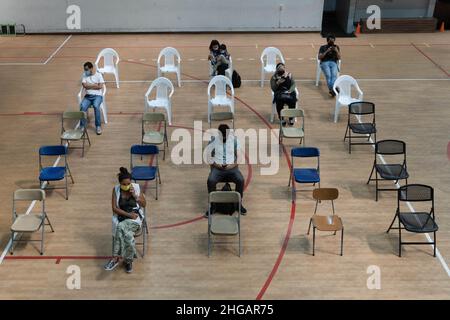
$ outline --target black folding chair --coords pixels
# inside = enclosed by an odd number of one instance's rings
[[[376,142],[375,146],[375,158],[371,173],[367,182],[368,185],[372,181],[376,181],[376,201],[378,201],[378,191],[396,191],[398,188],[379,188],[379,180],[395,181],[395,185],[400,180],[406,180],[406,184],[408,184],[408,180],[409,175],[407,171],[406,158],[406,145],[403,141],[395,140],[384,140]],[[388,156],[399,156],[399,155],[404,157],[402,163],[388,163],[384,160],[380,163],[378,163],[379,157]],[[375,179],[371,178],[375,172]]]
[[[348,122],[344,138],[344,143],[348,137],[349,147],[349,152],[351,155],[351,149],[352,145],[372,145],[376,143],[376,137],[375,108],[375,104],[368,102],[360,101],[362,102],[356,102],[349,104],[348,109]],[[352,139],[367,139],[367,141],[371,141],[370,140],[373,134],[374,138],[372,142],[352,142]],[[352,133],[354,134],[352,137]]]
[[[406,185],[398,189],[398,203],[396,213],[392,222],[387,231],[388,234],[391,229],[399,229],[399,257],[401,257],[402,249],[402,245],[433,245],[434,251],[433,255],[436,256],[436,231],[438,230],[438,226],[435,221],[434,204],[434,191],[432,187],[420,184],[412,184]],[[403,242],[402,239],[401,229],[414,233],[433,233],[433,242]],[[400,205],[405,202],[431,202],[431,207],[429,212],[420,212],[402,211]],[[398,221],[398,227],[393,227],[396,218]]]

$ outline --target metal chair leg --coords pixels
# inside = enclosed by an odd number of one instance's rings
[[[436,257],[436,249],[437,245],[436,236],[436,231],[434,231],[434,245],[433,256]]]
[[[344,231],[344,226],[341,231],[341,254],[339,255],[343,256],[343,247]]]
[[[315,233],[316,229],[313,225],[313,254],[311,255],[315,256]]]
[[[309,235],[312,222],[312,218],[311,218],[309,223],[308,232],[307,230],[307,235]]]

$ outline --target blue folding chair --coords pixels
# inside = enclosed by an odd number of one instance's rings
[[[74,180],[69,168],[67,160],[68,147],[60,145],[55,146],[44,146],[40,147],[39,152],[39,165],[40,171],[39,178],[41,185],[41,189],[66,189],[66,200],[68,200],[68,184],[67,177],[70,176],[73,185]],[[64,160],[64,166],[58,166],[44,167],[42,163],[43,157],[59,157]],[[60,181],[65,180],[65,187],[54,187],[50,188],[44,184],[45,181],[48,185],[54,181]]]
[[[155,199],[158,200],[158,184],[161,184],[161,180],[160,175],[158,161],[159,150],[157,146],[153,145],[132,145],[130,153],[130,164],[132,179],[134,182],[141,181],[150,181],[155,180],[155,184],[156,194]],[[148,165],[138,166],[133,166],[133,155],[140,155],[141,159],[145,156],[157,158],[155,167],[152,160]]]
[[[317,182],[320,189],[320,152],[318,148],[312,147],[298,147],[291,150],[291,169],[288,186],[290,186],[292,178],[296,183],[303,184],[313,184],[313,187]],[[294,168],[294,158],[313,158],[313,157],[317,158],[317,168]],[[293,183],[292,192],[294,196],[296,190]]]

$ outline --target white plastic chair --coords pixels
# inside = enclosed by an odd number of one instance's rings
[[[336,101],[334,118],[334,122],[336,123],[339,115],[339,111],[341,106],[347,106],[351,103],[361,101],[363,101],[363,93],[360,88],[356,80],[352,77],[348,75],[343,75],[338,77],[334,84],[333,89],[336,95]],[[351,95],[352,91],[352,87],[354,87],[358,93],[358,98],[353,98]]]
[[[172,113],[171,98],[174,92],[174,88],[172,82],[168,79],[164,77],[159,77],[152,82],[150,86],[145,95],[145,112],[149,111],[148,109],[164,108],[167,113],[167,117],[169,121],[169,125],[173,124],[172,123]],[[150,100],[150,96],[152,92],[156,87],[156,96],[154,100]]]
[[[230,79],[221,75],[217,75],[219,76],[215,76],[210,80],[207,91],[208,95],[208,123],[212,122],[211,121],[211,115],[213,112],[213,108],[217,106],[226,106],[230,108],[230,112],[234,114],[234,89],[232,83]],[[226,90],[227,86],[230,87],[231,93],[231,97],[227,97],[227,92]],[[215,94],[213,98],[211,92],[213,87],[215,87]]]
[[[322,72],[322,68],[321,70],[320,64],[321,62],[319,58],[317,56],[316,78],[315,86],[316,85],[317,86],[319,85],[320,77],[320,76]],[[341,60],[338,60],[338,71],[337,75],[339,78],[341,67]]]
[[[118,64],[120,60],[118,53],[113,49],[111,48],[104,48],[98,55],[95,64],[97,71],[103,74],[114,74],[117,88],[119,88],[119,71]],[[103,57],[103,67],[100,67],[99,63]]]
[[[157,62],[158,70],[158,77],[161,77],[163,73],[176,73],[177,77],[178,87],[182,86],[181,85],[181,58],[179,52],[175,48],[169,47],[165,47],[167,48],[162,49],[159,54]],[[161,60],[164,56],[164,64],[165,65],[161,66]],[[176,62],[175,60],[176,57]]]
[[[272,111],[270,121],[272,123],[274,122],[275,114],[277,114],[276,105],[276,103],[274,101],[274,93],[275,92],[271,91],[272,95]],[[295,88],[295,89],[297,100],[295,108],[297,109],[298,108],[299,92],[297,88]]]
[[[100,106],[100,109],[103,116],[103,123],[107,124],[108,122],[107,113],[106,96],[106,86],[107,85],[103,84],[102,93],[103,100]],[[86,93],[86,91],[83,86],[81,88],[77,96],[78,104],[79,105],[80,105]]]
[[[272,74],[276,71],[277,59],[278,58],[280,62],[285,63],[284,57],[283,56],[280,50],[274,47],[268,47],[263,50],[263,51],[260,58],[261,62],[261,87],[263,87],[264,86],[265,76],[266,73]]]
[[[233,65],[232,58],[230,55],[229,60],[229,65],[228,69],[225,70],[225,76],[232,80],[233,69]],[[209,72],[210,78],[211,78],[215,76],[213,67],[211,63],[209,63]]]

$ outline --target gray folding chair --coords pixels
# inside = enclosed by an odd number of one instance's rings
[[[45,192],[40,189],[19,189],[14,192],[13,197],[13,223],[10,229],[11,231],[11,241],[10,254],[14,254],[14,243],[19,242],[36,241],[41,242],[40,253],[42,256],[44,252],[44,239],[45,225],[49,225],[53,233],[54,230],[46,213],[45,208]],[[16,206],[18,201],[41,201],[41,212],[37,214],[28,213],[18,214]],[[27,240],[15,239],[18,233],[31,233],[41,230],[41,240]]]
[[[239,247],[239,258],[241,255],[241,235],[240,226],[241,198],[239,193],[235,191],[214,191],[209,193],[208,208],[208,258],[211,253],[211,235],[224,236],[233,236],[238,235]],[[230,215],[212,214],[212,210],[211,205],[214,203],[232,203],[237,204],[237,215]]]
[[[210,121],[209,123],[211,129],[212,125],[213,120],[214,121],[218,121],[222,122],[227,120],[231,121],[232,126],[233,130],[235,128],[234,119],[234,114],[231,112],[212,112],[210,116]]]
[[[154,145],[163,146],[163,149],[159,148],[163,153],[163,160],[165,160],[166,148],[167,150],[169,146],[168,141],[167,128],[167,124],[166,117],[164,113],[150,112],[146,112],[143,114],[142,125],[142,144],[147,144]],[[147,129],[147,125],[154,125],[157,123],[161,123],[164,125],[158,130]]]
[[[143,211],[143,215],[142,224],[139,230],[135,233],[135,238],[139,238],[140,237],[142,238],[142,242],[136,242],[135,245],[138,246],[142,246],[142,257],[144,257],[147,249],[147,245],[148,233],[149,233],[148,229],[146,213],[146,209],[142,207]]]
[[[280,145],[283,141],[283,138],[293,139],[299,139],[299,144],[305,144],[304,119],[304,111],[301,109],[283,109],[280,113],[280,120],[279,141]],[[282,123],[284,118],[294,118],[295,121],[293,126],[287,126],[289,125],[283,126]],[[300,126],[295,126],[296,121],[300,123]],[[300,117],[301,121],[297,121]]]
[[[67,111],[62,114],[61,129],[61,137],[60,135],[61,145],[67,140],[68,148],[77,149],[82,149],[82,157],[84,157],[85,145],[85,140],[87,140],[90,146],[91,144],[89,136],[87,131],[86,126],[82,127],[78,125],[74,126],[75,123],[79,123],[83,120],[87,121],[87,116],[85,112],[81,111]],[[76,141],[82,140],[82,147],[71,147],[69,143]],[[73,127],[70,129],[65,129],[65,123],[70,121]]]

